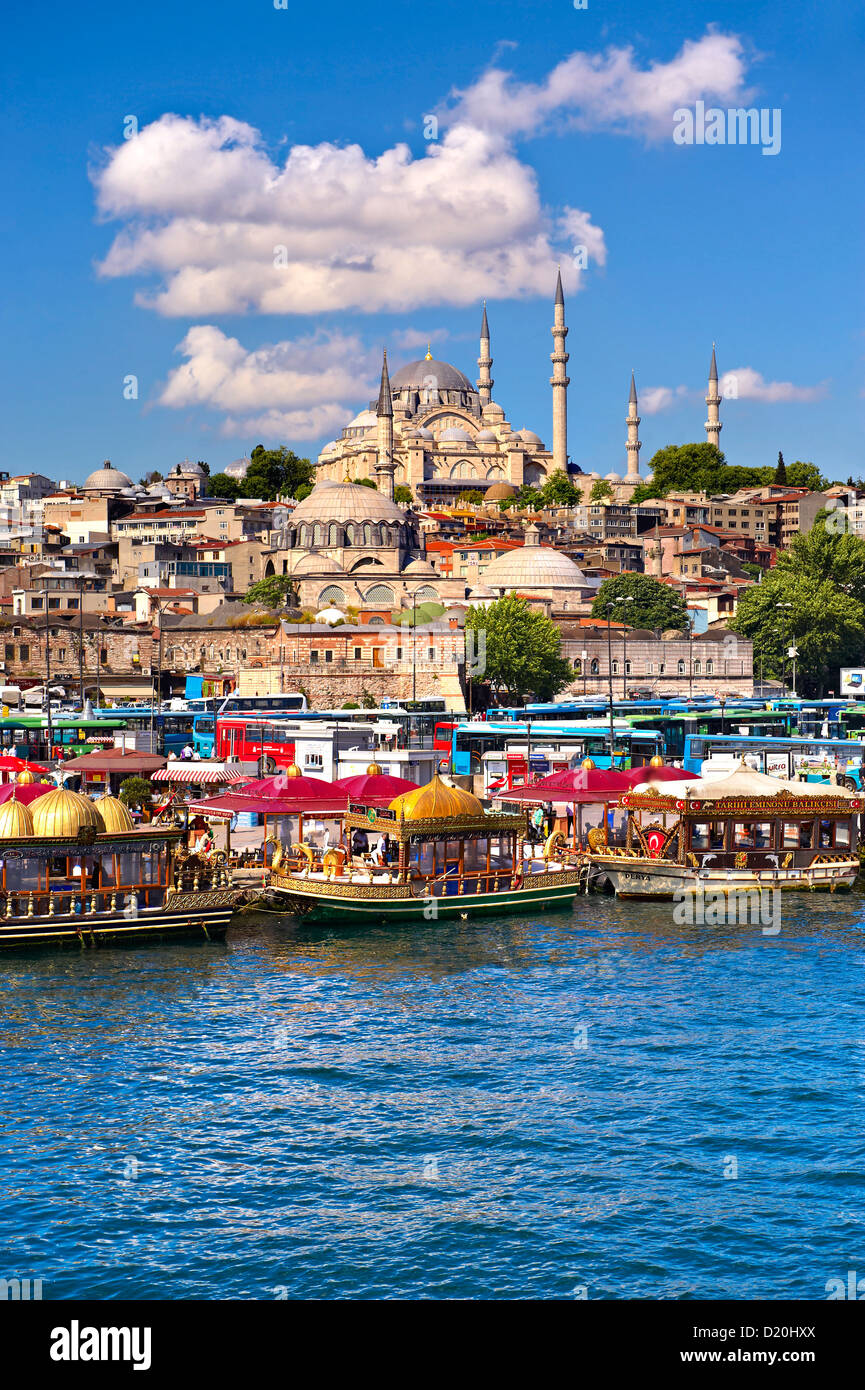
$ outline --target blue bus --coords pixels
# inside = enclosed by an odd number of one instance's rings
[[[155,746],[153,751],[166,756],[173,751],[178,757],[184,747],[193,744],[195,715],[190,711],[155,710],[149,706],[121,707],[114,708],[101,708],[94,710],[94,717],[99,720],[121,719],[126,729],[139,735],[149,736],[152,727]]]
[[[858,740],[798,737],[744,737],[738,733],[720,735],[686,734],[683,762],[684,770],[704,774],[708,770],[719,772],[725,768],[734,770],[743,760],[748,767],[781,780],[831,782],[837,777],[842,784],[858,791],[863,786],[862,773],[865,744]]]
[[[529,737],[537,750],[542,745],[560,752],[567,751],[572,759],[590,757],[598,768],[611,767],[609,726],[601,723],[576,721],[557,724],[549,722],[516,723],[483,721],[459,723],[452,731],[450,769],[454,775],[476,775],[482,771],[484,754],[502,752],[515,746],[527,746]],[[638,766],[648,762],[651,757],[663,753],[663,740],[659,731],[647,729],[636,730],[622,720],[614,720],[614,766]],[[537,759],[533,749],[533,767]]]

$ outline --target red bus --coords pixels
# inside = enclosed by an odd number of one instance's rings
[[[226,717],[216,716],[215,756],[222,760],[234,758],[244,763],[257,763],[263,759],[262,767],[264,775],[269,775],[289,766],[295,761],[295,743],[293,733],[278,721],[257,720],[247,715]]]

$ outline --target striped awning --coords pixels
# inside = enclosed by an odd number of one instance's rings
[[[192,760],[187,761],[177,760],[170,762],[163,768],[152,775],[151,780],[155,782],[170,782],[182,784],[208,785],[241,783],[249,780],[249,775],[243,772],[238,766],[221,763],[208,763]]]

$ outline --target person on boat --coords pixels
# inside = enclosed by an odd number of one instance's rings
[[[194,750],[191,744],[187,743],[181,751],[181,760],[187,761],[192,759]]]
[[[532,813],[531,822],[535,840],[543,839],[543,834],[545,819],[544,808],[539,804]]]
[[[548,801],[544,807],[545,819],[546,838],[552,833],[555,827],[555,817],[552,803]]]
[[[369,841],[366,832],[359,828],[352,833],[351,845],[352,855],[359,857],[369,852]]]

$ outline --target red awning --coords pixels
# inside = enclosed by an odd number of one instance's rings
[[[164,757],[149,754],[125,751],[114,748],[103,751],[95,751],[62,763],[62,771],[79,773],[94,772],[105,772],[146,776],[165,766],[166,761]]]
[[[248,776],[237,765],[213,764],[202,762],[177,760],[168,762],[166,766],[153,774],[151,780],[155,782],[169,782],[186,784],[207,785],[239,783],[248,781]]]
[[[643,783],[693,780],[698,774],[688,772],[683,769],[665,765],[652,767],[647,765],[642,767],[630,769],[624,773],[632,787]]]
[[[295,817],[301,815],[316,818],[341,816],[346,812],[348,799],[345,793],[315,798],[301,798],[248,796],[238,791],[231,791],[218,796],[199,801],[185,803],[190,813],[194,815],[212,816],[219,819],[229,819],[236,813],[249,813],[274,817]]]
[[[383,773],[377,774],[365,773],[338,779],[331,785],[335,789],[340,789],[353,801],[362,803],[368,806],[385,807],[396,797],[404,793],[417,789],[417,784],[409,780]]]
[[[608,770],[579,768],[559,771],[530,784],[508,791],[496,792],[496,800],[533,804],[549,802],[565,802],[590,803],[616,800],[633,786],[628,773],[619,769]]]
[[[56,789],[56,784],[52,783],[33,783],[20,785],[13,783],[3,784],[0,788],[0,805],[13,798],[21,803],[27,805],[41,796]]]
[[[40,773],[45,773],[49,770],[47,766],[41,763],[28,760],[10,754],[0,756],[0,771],[8,771],[17,772],[25,770],[29,770]]]

